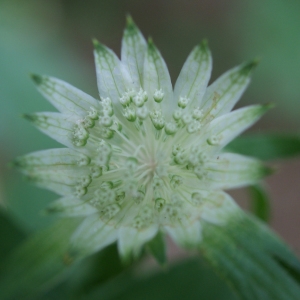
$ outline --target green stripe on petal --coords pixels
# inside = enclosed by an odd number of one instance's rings
[[[144,60],[147,49],[147,44],[143,36],[133,21],[131,17],[127,16],[127,24],[122,41],[121,58],[122,61],[127,68],[132,80],[134,88],[138,91],[142,85],[143,87],[143,76]]]
[[[13,164],[17,167],[23,168],[46,167],[57,166],[55,167],[64,166],[77,166],[81,164],[88,165],[90,160],[88,157],[68,148],[60,148],[56,149],[51,149],[34,152],[19,157],[14,160]]]
[[[298,299],[300,294],[300,287],[293,277],[292,273],[288,273],[287,269],[299,274],[300,268],[300,262],[295,256],[270,230],[257,220],[241,212],[238,214],[232,214],[227,223],[222,226],[215,225],[208,223],[203,223],[203,240],[200,245],[200,249],[207,261],[213,266],[216,271],[234,290],[241,299],[250,300],[289,300]]]
[[[228,71],[224,74],[212,84],[208,88],[204,96],[201,108],[203,109],[203,119],[210,119],[215,118],[224,114],[230,111],[234,106],[240,98],[247,87],[250,81],[250,76],[254,67],[257,65],[257,61],[255,60],[245,64],[243,64]]]
[[[87,112],[92,107],[97,108],[99,105],[99,101],[78,89],[67,83],[61,80],[51,77],[45,76],[33,75],[31,76],[38,89],[47,100],[52,104],[61,112],[67,114],[74,114],[78,116],[86,116]]]
[[[210,78],[212,66],[212,61],[211,54],[208,48],[206,40],[201,43],[201,44],[195,47],[187,59],[184,65],[176,82],[174,90],[174,100],[177,101],[181,97],[186,97],[190,99],[190,103],[197,105],[199,105],[205,92],[206,87]]]
[[[256,183],[259,180],[272,173],[270,168],[265,166],[258,160],[247,157],[242,155],[227,153],[223,153],[205,163],[203,169],[205,174],[203,180],[207,182],[210,187],[224,189],[236,188]]]
[[[109,49],[95,40],[93,40],[95,49],[94,52],[96,68],[97,80],[99,92],[101,97],[104,98],[108,97],[115,103],[119,103],[119,99],[125,91],[133,87],[132,86],[130,76],[124,65],[120,61],[118,57]]]
[[[41,131],[53,139],[66,146],[72,148],[74,147],[71,140],[75,121],[76,121],[73,116],[61,114],[59,113],[44,112],[42,113],[37,113],[24,115],[25,118],[31,122]]]
[[[77,256],[84,256],[92,254],[100,250],[116,241],[117,237],[117,229],[113,226],[106,223],[101,220],[98,214],[96,214],[86,218],[82,223],[76,230],[71,238],[70,253],[73,253]]]
[[[119,253],[121,257],[124,262],[129,262],[132,258],[136,258],[140,255],[141,251],[143,245],[150,240],[157,234],[158,230],[158,226],[156,224],[145,228],[139,229],[131,227],[124,226],[119,229],[118,244]]]
[[[173,104],[173,92],[171,80],[169,72],[166,64],[159,51],[155,46],[152,40],[149,38],[148,44],[148,48],[145,59],[144,70],[144,89],[146,90],[151,101],[156,90],[160,90],[161,89],[164,94],[163,100],[161,103],[164,114],[168,115],[171,113],[170,109]]]
[[[222,148],[225,146],[237,136],[256,122],[264,113],[270,109],[271,105],[255,105],[242,108],[226,114],[213,120],[206,128],[206,134],[203,136],[206,136],[206,141],[209,146],[217,146],[218,149]]]
[[[47,207],[44,212],[47,214],[58,214],[59,216],[70,217],[85,216],[97,213],[98,211],[96,208],[76,198],[71,196],[67,196],[59,199],[53,202],[49,205]]]

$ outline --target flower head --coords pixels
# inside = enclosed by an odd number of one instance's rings
[[[72,247],[82,253],[96,251],[117,240],[121,257],[137,256],[144,244],[156,236],[158,232],[168,233],[176,243],[184,247],[193,247],[201,242],[201,230],[203,223],[209,222],[222,225],[234,214],[238,214],[239,210],[232,199],[223,190],[251,184],[266,175],[268,170],[257,160],[236,154],[223,152],[223,148],[238,135],[254,123],[269,107],[265,105],[254,105],[230,112],[248,85],[255,62],[246,63],[227,72],[208,87],[212,65],[211,54],[205,41],[194,48],[184,65],[173,89],[167,66],[152,40],[146,41],[129,17],[122,44],[121,61],[111,50],[94,40],[97,78],[100,97],[99,101],[63,81],[51,77],[32,75],[33,79],[41,93],[60,111],[25,115],[38,129],[67,147],[65,148],[45,150],[19,157],[16,161],[26,175],[37,184],[61,195],[60,199],[50,205],[47,211],[69,216],[85,216],[84,220],[74,234],[71,241]]]

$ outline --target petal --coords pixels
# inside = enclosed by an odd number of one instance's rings
[[[127,26],[125,30],[122,42],[121,59],[124,64],[127,68],[132,80],[134,86],[137,91],[143,86],[143,75],[144,61],[147,48],[147,44],[143,36],[133,21],[131,17],[127,17]]]
[[[47,168],[53,166],[76,166],[83,161],[82,165],[86,165],[90,162],[88,157],[68,148],[59,148],[57,149],[51,149],[39,151],[27,154],[16,159],[15,158],[14,164],[15,166],[24,168],[43,167]]]
[[[186,97],[190,99],[190,103],[193,104],[199,105],[205,92],[206,87],[210,78],[212,66],[212,61],[211,54],[208,48],[206,41],[203,41],[200,45],[196,46],[191,53],[185,63],[176,82],[174,90],[174,99],[175,101],[179,99],[179,97]]]
[[[164,114],[170,115],[171,112],[170,109],[172,107],[173,97],[173,92],[171,80],[169,72],[165,62],[162,57],[160,53],[151,40],[148,40],[148,48],[145,59],[144,70],[144,88],[147,92],[150,99],[152,100],[153,95],[156,90],[162,89],[164,96],[163,100],[161,103]]]
[[[114,103],[119,103],[119,99],[126,90],[132,88],[132,83],[130,77],[125,67],[120,61],[116,55],[109,49],[103,45],[96,41],[94,41],[94,48],[95,46],[94,54],[95,58],[97,79],[98,87],[101,98],[109,97]]]
[[[40,113],[28,114],[24,115],[25,118],[30,121],[41,131],[53,139],[66,146],[70,148],[74,147],[72,143],[73,128],[76,121],[74,118],[69,115],[59,114],[61,113],[42,112],[44,113]]]
[[[248,185],[252,184],[263,178],[271,173],[271,169],[265,166],[258,160],[241,155],[228,153],[223,153],[205,163],[203,167],[204,177],[203,179],[210,187],[215,188],[225,189],[242,187]]]
[[[234,68],[228,71],[224,74],[211,85],[208,88],[203,98],[202,107],[204,115],[204,119],[211,119],[222,115],[230,111],[240,98],[250,81],[250,76],[254,67],[257,65],[257,61],[253,61]]]
[[[119,251],[120,255],[124,261],[130,260],[131,256],[136,257],[140,254],[141,249],[143,245],[154,237],[158,231],[158,227],[156,224],[142,229],[138,229],[131,227],[122,227],[119,229],[118,246]]]
[[[46,208],[45,212],[53,214],[53,213],[58,214],[61,216],[71,217],[76,216],[84,216],[94,214],[98,212],[98,210],[92,206],[72,196],[68,196],[59,199],[53,202]]]
[[[269,105],[255,105],[242,108],[226,114],[213,120],[205,129],[206,133],[204,136],[207,142],[212,149],[214,145],[219,149],[222,148],[228,144],[232,140],[242,132],[248,128],[258,120],[271,106]],[[213,138],[216,141],[212,141]]]
[[[237,205],[230,195],[222,191],[212,191],[198,190],[197,192],[199,193],[203,203],[201,207],[201,219],[206,221],[210,223],[221,225],[226,223],[233,215],[238,215],[241,213],[241,209]]]
[[[61,80],[54,78],[46,76],[32,75],[32,78],[37,86],[38,89],[48,101],[54,105],[60,112],[67,114],[74,114],[78,116],[86,116],[88,110],[92,107],[98,108],[99,104],[99,101],[78,89],[67,83]]]
[[[200,221],[196,219],[191,221],[181,222],[173,226],[165,226],[165,229],[175,242],[177,244],[182,247],[187,248],[192,248],[199,244],[202,238]]]
[[[40,187],[44,187],[62,195],[66,195],[74,192],[74,190],[82,176],[88,175],[90,172],[87,165],[90,161],[88,157],[78,153],[69,149],[52,149],[48,150],[40,151],[25,155],[16,159],[14,163],[16,166],[21,168],[22,173],[24,173],[28,179]]]
[[[76,252],[84,256],[91,254],[98,251],[103,248],[116,241],[117,237],[117,229],[110,225],[105,223],[100,219],[98,214],[96,214],[86,218],[80,226],[76,230],[71,238],[71,249]]]

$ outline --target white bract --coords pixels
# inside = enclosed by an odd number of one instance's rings
[[[173,89],[166,64],[151,40],[147,42],[129,17],[122,44],[121,60],[109,49],[95,41],[95,59],[100,101],[62,81],[51,77],[33,75],[34,80],[42,94],[60,111],[26,115],[40,130],[67,147],[36,152],[16,159],[25,174],[36,183],[61,195],[60,199],[50,205],[48,212],[58,212],[65,216],[86,216],[84,221],[71,238],[71,246],[81,253],[91,253],[117,241],[121,257],[137,256],[144,244],[154,238],[158,232],[168,233],[180,247],[193,247],[201,243],[201,229],[204,221],[222,225],[233,215],[239,213],[239,209],[229,195],[221,190],[244,186],[255,182],[266,175],[267,170],[258,160],[231,153],[225,153],[221,150],[239,134],[258,120],[267,109],[268,105],[255,105],[230,112],[250,82],[250,73],[256,62],[244,64],[227,72],[208,87],[212,65],[211,55],[205,41],[195,47],[185,63]]]

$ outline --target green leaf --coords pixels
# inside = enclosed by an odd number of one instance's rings
[[[270,201],[267,193],[263,187],[259,185],[253,185],[248,188],[249,192],[251,196],[251,210],[253,213],[255,215],[260,219],[263,221],[268,222],[270,218],[270,209],[271,209],[270,205]]]
[[[300,286],[297,278],[300,274],[300,263],[296,256],[292,253],[284,243],[263,224],[253,217],[242,213],[236,216],[233,216],[225,226],[220,226],[208,223],[203,226],[203,240],[200,249],[207,261],[214,267],[216,271],[234,290],[240,299],[247,300],[285,300],[299,299],[300,291]]]
[[[0,263],[4,262],[8,254],[24,240],[26,236],[26,233],[17,226],[12,220],[12,218],[1,209],[0,210],[0,238],[1,242],[0,253]]]
[[[1,299],[22,299],[39,293],[49,288],[55,283],[63,279],[66,274],[70,271],[73,264],[77,260],[68,253],[69,247],[69,238],[81,219],[64,219],[56,223],[49,228],[38,233],[31,237],[19,246],[10,256],[3,267],[3,274],[6,274],[0,278],[0,283]]]
[[[105,285],[101,285],[85,294],[83,299],[88,300],[98,299],[105,300],[117,299],[128,300],[136,299],[151,300],[172,300],[177,299],[200,300],[198,299],[213,300],[217,299],[226,300],[236,300],[237,298],[233,295],[224,282],[222,282],[202,260],[198,258],[194,258],[176,264],[170,267],[167,271],[161,272],[156,272],[150,275],[136,277],[134,270],[130,270],[112,280],[108,281]]]
[[[154,257],[160,265],[164,266],[167,262],[166,252],[166,248],[165,239],[163,234],[160,230],[155,237],[150,241],[147,243],[147,247],[149,250],[149,251]]]
[[[233,141],[227,146],[226,151],[234,152],[259,158],[263,160],[270,160],[286,158],[292,157],[300,154],[300,135],[280,134],[254,134],[242,137],[239,137]]]
[[[82,294],[82,296],[89,291],[104,284],[109,281],[112,280],[122,272],[128,268],[128,267],[123,264],[120,259],[116,243],[110,245],[102,250],[90,256],[83,260],[77,265],[75,270],[70,276],[67,283],[69,294],[74,296],[75,299],[78,299]]]

